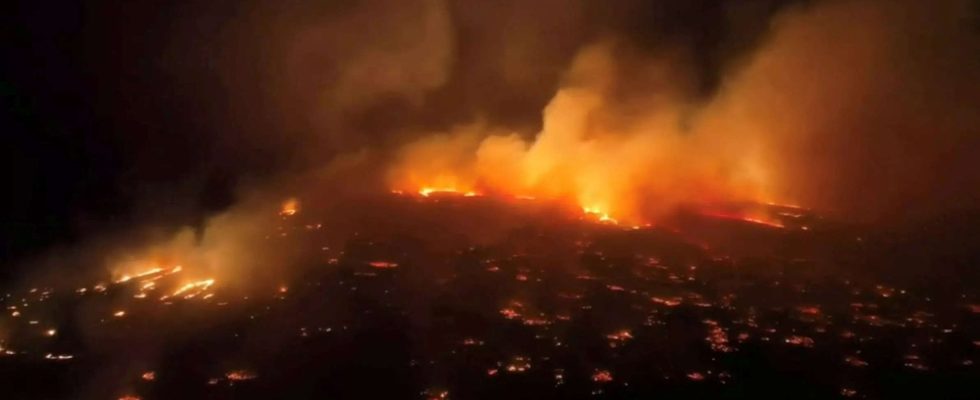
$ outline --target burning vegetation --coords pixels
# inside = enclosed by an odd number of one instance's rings
[[[313,211],[271,220],[261,246],[294,251],[311,247],[316,257],[298,259],[293,277],[251,286],[248,292],[223,285],[221,277],[201,279],[202,269],[190,264],[149,266],[116,272],[114,278],[66,291],[42,287],[5,294],[1,364],[9,366],[44,365],[50,372],[79,374],[97,359],[126,370],[128,374],[105,384],[105,396],[151,398],[166,394],[252,398],[274,395],[301,396],[311,382],[331,382],[315,390],[320,394],[416,396],[423,398],[493,398],[517,390],[556,398],[579,395],[630,397],[659,392],[724,394],[737,385],[761,394],[792,393],[798,390],[884,397],[916,388],[848,375],[846,379],[827,381],[825,372],[842,368],[897,374],[912,382],[972,370],[977,356],[976,293],[953,293],[882,282],[850,271],[821,272],[800,267],[799,257],[763,256],[703,235],[705,223],[728,236],[741,232],[769,242],[772,249],[797,240],[816,242],[827,228],[817,222],[811,230],[789,229],[697,212],[663,226],[631,227],[571,212],[561,204],[493,195],[430,192],[386,195],[365,201],[371,211],[353,219],[388,221],[382,225],[354,224],[364,230],[339,236],[334,233],[348,223],[338,219],[324,221]],[[486,215],[498,221],[522,221],[487,239],[476,240],[468,220],[483,221]],[[372,385],[377,372],[348,370],[361,362],[378,366],[401,384]],[[770,381],[792,365],[803,378],[794,386],[781,386]],[[433,235],[431,221],[446,221],[440,227],[456,233]],[[94,345],[73,344],[83,328]],[[164,352],[162,358],[141,352],[147,345]],[[953,390],[965,390],[967,382],[953,381]],[[67,308],[86,311],[76,316],[59,311]],[[902,343],[888,352],[881,346]],[[705,243],[688,242],[694,234]]]

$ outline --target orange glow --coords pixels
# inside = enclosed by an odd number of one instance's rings
[[[633,336],[630,330],[625,329],[606,335],[607,338],[614,341],[627,341],[633,339]]]
[[[715,218],[740,221],[775,228],[786,228],[780,221],[764,219],[761,217],[756,217],[730,213],[710,212],[704,212],[702,215]]]
[[[157,267],[149,270],[137,273],[133,275],[124,275],[115,281],[118,283],[123,283],[127,282],[132,279],[137,278],[137,279],[143,277],[156,274],[164,270],[161,268]]]
[[[433,194],[450,194],[461,195],[465,197],[471,197],[480,196],[477,192],[470,190],[459,190],[455,188],[447,187],[424,187],[418,190],[418,192],[422,197],[428,197]]]
[[[618,224],[617,220],[610,217],[609,214],[603,211],[598,207],[583,207],[584,213],[588,215],[593,216],[599,220],[597,221],[604,222],[614,224]]]
[[[151,281],[163,276],[177,273],[182,271],[183,267],[181,265],[177,265],[169,269],[166,269],[162,267],[156,267],[146,270],[136,272],[123,274],[113,282],[121,284],[126,283],[132,280],[139,280],[144,282],[144,286],[153,283],[146,281]]]
[[[396,268],[398,267],[398,263],[386,261],[372,261],[367,264],[374,268],[381,269],[391,269]]]
[[[256,374],[246,370],[233,370],[226,373],[225,377],[230,381],[242,381],[249,380],[257,378]]]
[[[181,286],[170,295],[161,296],[161,300],[166,300],[173,297],[183,296],[184,299],[190,299],[202,293],[213,285],[215,281],[214,279],[208,279],[204,280],[187,283]]]
[[[283,203],[279,214],[283,216],[292,216],[298,213],[299,209],[299,201],[294,198],[290,198]]]
[[[607,370],[598,370],[593,373],[592,378],[593,382],[604,383],[611,382],[613,379],[611,372]]]
[[[583,49],[573,62],[567,74],[576,85],[558,89],[543,110],[540,132],[517,132],[482,121],[452,127],[446,131],[433,133],[403,146],[387,175],[390,189],[406,193],[417,192],[425,197],[437,192],[466,193],[491,193],[519,199],[545,199],[581,209],[600,222],[640,226],[657,220],[684,205],[695,203],[757,202],[764,203],[775,197],[765,149],[753,140],[733,140],[730,131],[744,128],[723,125],[707,119],[695,128],[685,128],[689,121],[686,107],[656,101],[642,108],[648,112],[634,114],[637,109],[624,110],[613,89],[616,60],[611,48],[599,45]]]

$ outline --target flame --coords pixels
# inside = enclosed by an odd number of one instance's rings
[[[398,263],[387,261],[372,261],[367,264],[370,266],[377,269],[392,269],[398,267]]]
[[[479,194],[472,190],[459,190],[455,188],[448,188],[442,187],[438,188],[434,187],[424,187],[418,190],[418,192],[422,197],[428,197],[433,194],[460,194],[466,197],[472,197],[479,196]],[[400,193],[400,191],[392,191],[396,192]]]
[[[610,217],[608,213],[604,212],[598,207],[583,207],[583,210],[586,215],[590,215],[596,217],[600,222],[604,222],[614,224],[618,224],[617,220],[611,217]]]
[[[142,278],[148,276],[157,274],[163,271],[163,268],[158,267],[154,267],[154,268],[144,271],[136,273],[132,275],[125,274],[115,281],[117,283],[125,283],[133,279],[137,279]]]
[[[279,213],[282,216],[292,216],[298,213],[299,209],[299,201],[294,198],[290,198],[283,202],[281,209]]]
[[[712,120],[693,120],[685,106],[672,103],[670,98],[642,98],[635,104],[625,104],[617,94],[616,59],[610,46],[598,45],[583,49],[567,71],[570,85],[559,88],[543,111],[541,130],[537,132],[516,132],[481,121],[435,133],[404,145],[388,172],[390,189],[427,196],[439,192],[464,193],[491,193],[515,197],[555,200],[568,206],[580,208],[601,222],[640,227],[691,203],[762,202],[775,198],[762,142],[734,138],[726,131],[744,129],[739,126],[724,126]]]
[[[257,378],[257,374],[253,372],[246,370],[233,370],[226,373],[225,376],[229,381],[240,381],[251,380]]]
[[[611,372],[607,370],[595,370],[592,376],[592,381],[600,383],[607,383],[613,381],[613,376]]]
[[[717,212],[703,212],[702,215],[714,218],[733,220],[741,221],[773,228],[786,228],[783,224],[777,220],[767,218],[760,216],[750,216],[738,214]]]
[[[215,281],[213,278],[204,280],[187,283],[181,286],[170,295],[161,296],[161,300],[166,300],[169,298],[183,295],[184,299],[190,299],[203,292],[212,286]]]

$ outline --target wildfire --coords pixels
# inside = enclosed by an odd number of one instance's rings
[[[774,182],[763,154],[754,150],[755,143],[749,140],[734,142],[718,133],[713,120],[705,120],[703,125],[681,130],[681,114],[669,109],[623,119],[619,99],[611,95],[609,73],[617,58],[610,47],[596,46],[582,51],[567,71],[577,85],[558,89],[542,112],[541,130],[537,132],[517,132],[482,121],[456,126],[445,132],[437,132],[405,145],[388,172],[390,187],[408,192],[414,188],[424,197],[438,192],[467,193],[468,188],[477,187],[500,195],[554,200],[566,205],[579,207],[602,222],[641,225],[664,215],[680,205],[700,203],[750,201],[763,203],[772,198]]]

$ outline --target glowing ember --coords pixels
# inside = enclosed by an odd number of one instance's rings
[[[290,198],[283,203],[279,213],[282,216],[292,216],[298,213],[299,209],[299,201],[294,198]]]
[[[597,370],[592,374],[592,379],[594,382],[603,383],[611,382],[613,379],[611,372],[607,370]]]
[[[444,187],[424,187],[418,190],[418,192],[421,196],[426,197],[435,194],[446,194],[461,195],[465,197],[471,197],[480,196],[477,192],[470,190],[465,191],[454,188]]]
[[[735,214],[705,212],[701,214],[708,217],[722,219],[740,221],[773,228],[786,228],[783,224],[778,221],[772,220],[768,220],[756,217],[752,217]]]
[[[859,367],[865,367],[869,364],[865,361],[856,356],[848,356],[844,359],[845,363],[846,363],[852,366]]]
[[[257,376],[255,373],[245,370],[234,370],[226,373],[225,376],[229,381],[244,381],[251,380],[257,378]]]
[[[528,371],[531,367],[530,361],[526,357],[518,356],[513,358],[511,362],[505,367],[505,370],[510,373],[522,373]]]
[[[624,342],[633,339],[633,335],[632,335],[630,330],[626,329],[605,335],[610,340],[620,342]]]
[[[449,391],[442,389],[428,389],[423,393],[426,400],[445,400],[449,399]]]
[[[797,309],[801,314],[808,315],[820,315],[821,311],[820,307],[816,306],[799,306],[801,307],[797,307]]]
[[[156,377],[155,372],[156,371],[148,371],[141,374],[141,379],[145,381],[154,381]]]
[[[806,347],[809,348],[814,346],[814,340],[810,337],[795,335],[785,338],[785,343],[796,346]]]
[[[152,285],[154,280],[166,275],[175,274],[182,271],[183,267],[181,265],[177,265],[169,269],[167,269],[160,267],[155,267],[150,269],[129,274],[124,274],[114,281],[114,282],[119,284],[126,283],[132,280],[138,280],[142,282],[144,288],[148,285]],[[106,287],[97,285],[95,289],[97,291],[104,291]]]
[[[526,318],[522,321],[524,325],[531,326],[546,326],[552,323],[550,320],[543,318]]]
[[[708,327],[708,336],[705,340],[709,343],[711,348],[713,351],[725,353],[735,351],[729,344],[727,332],[714,320],[705,320],[704,322]]]
[[[664,305],[670,307],[675,307],[681,304],[682,299],[678,297],[668,298],[667,299],[656,297],[652,297],[651,300],[656,303]]]
[[[399,264],[394,262],[384,261],[372,261],[368,263],[368,265],[374,268],[381,269],[390,269],[397,268]]]
[[[215,283],[214,278],[205,280],[187,283],[181,286],[170,295],[161,297],[161,300],[165,300],[171,297],[177,297],[182,295],[186,299],[192,298],[211,287]]]
[[[132,275],[124,275],[115,281],[117,283],[123,283],[127,282],[132,279],[137,279],[157,274],[163,272],[163,268],[156,267],[149,270],[140,272]]]

